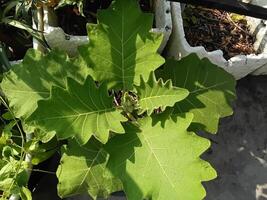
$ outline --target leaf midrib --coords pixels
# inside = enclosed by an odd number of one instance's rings
[[[89,112],[77,114],[71,115],[58,116],[46,118],[41,119],[44,120],[48,120],[59,119],[70,118],[74,118],[86,115],[89,115],[97,113],[104,112],[104,113],[115,109],[113,108],[107,108],[109,109],[104,109],[96,111]]]
[[[195,93],[200,92],[211,89],[224,85],[228,83],[230,83],[230,81],[223,81],[225,82],[218,83],[214,85],[211,86],[198,89],[195,90],[190,92],[190,94],[191,94]]]
[[[178,95],[162,95],[158,96],[160,95],[156,96],[153,96],[147,97],[140,99],[140,102],[143,101],[155,98],[159,98],[163,96],[174,97],[175,96],[179,97],[177,96],[183,96],[179,94],[180,95],[176,94]]]
[[[76,191],[76,192],[80,190],[81,187],[85,181],[91,169],[94,165],[95,162],[98,163],[96,162],[99,155],[103,155],[101,154],[103,150],[104,149],[100,148],[95,157],[92,161],[92,162],[88,168],[84,176],[84,177],[78,187]],[[91,172],[92,176],[95,176],[92,174]],[[95,178],[94,178],[96,182],[97,182]]]
[[[19,93],[36,93],[45,94],[49,94],[49,92],[45,91],[34,91],[20,90],[6,89],[3,90],[7,91],[11,91]]]
[[[145,141],[145,142],[147,145],[150,151],[154,156],[154,159],[155,157],[157,163],[162,171],[164,176],[166,177],[171,186],[175,189],[174,183],[173,183],[166,172],[161,164],[159,159],[158,158],[156,154],[156,153],[152,150],[156,148],[152,148],[151,145],[143,132],[141,132],[141,134],[143,137]]]

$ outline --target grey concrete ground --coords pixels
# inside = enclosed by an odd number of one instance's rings
[[[239,81],[237,88],[237,93],[238,99],[235,104],[234,108],[235,112],[233,116],[223,119],[220,124],[220,130],[217,135],[213,136],[206,134],[204,135],[213,140],[212,148],[202,157],[207,160],[217,169],[218,175],[217,179],[205,184],[207,191],[207,195],[206,200],[267,200],[267,76],[258,77],[248,77]],[[33,200],[58,200],[59,198],[54,195],[56,191],[51,182],[51,176],[47,176],[47,178],[41,181],[40,186],[41,190],[37,188]],[[79,196],[67,199],[69,200],[88,200],[88,197]],[[125,198],[118,196],[110,198],[110,200],[125,200]]]
[[[233,116],[222,120],[220,124],[220,129],[217,136],[211,137],[214,142],[210,154],[205,154],[205,159],[209,160],[217,170],[218,174],[218,178],[214,181],[206,184],[207,192],[207,200],[262,200],[267,199],[267,76],[263,76],[259,77],[248,77],[238,82],[237,93],[238,98],[235,104],[235,112]]]

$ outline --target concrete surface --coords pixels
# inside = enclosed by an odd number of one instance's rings
[[[218,178],[210,183],[205,184],[207,189],[207,200],[262,200],[267,199],[267,76],[260,76],[258,77],[248,77],[239,81],[237,88],[237,93],[238,99],[235,105],[235,112],[233,116],[222,120],[221,122],[220,129],[217,136],[209,137],[214,141],[210,152],[205,155],[205,159],[209,160],[217,170],[218,174]]]

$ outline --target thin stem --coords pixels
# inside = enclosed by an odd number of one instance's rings
[[[246,34],[250,34],[242,28],[236,23],[234,22],[229,14],[230,13],[227,13],[227,17],[230,22],[238,29],[245,33]]]
[[[12,116],[13,120],[17,121],[16,122],[16,127],[18,128],[20,135],[20,136],[22,139],[22,147],[24,146],[25,136],[24,138],[23,132],[20,126],[19,125],[17,120],[14,114],[10,108],[9,107],[5,100],[4,100],[2,96],[0,96],[0,99],[3,104],[8,110]],[[21,157],[23,152],[23,150],[21,153]]]
[[[23,134],[22,135],[21,133],[22,139],[22,147],[20,160],[20,164],[18,169],[21,167],[23,160],[27,163],[29,167],[27,170],[28,176],[30,177],[32,169],[32,155],[29,153],[24,154],[26,153],[23,151],[24,143],[24,139],[25,141]],[[33,28],[34,28],[43,33],[44,29],[43,12],[43,8],[41,7],[37,7],[37,25],[36,25],[33,17]],[[45,50],[43,46],[39,41],[34,38],[33,39],[33,48],[41,51],[44,52]],[[19,200],[20,198],[20,196],[16,194],[14,194],[10,196],[9,200]],[[29,134],[26,134],[26,142],[31,141],[33,137],[33,133]],[[22,133],[22,132],[19,126],[18,127],[19,131]],[[16,172],[14,180],[17,176],[17,174]],[[13,184],[11,184],[10,189],[12,188]],[[42,34],[43,39],[44,39],[44,35]],[[13,115],[11,111],[12,117]],[[8,106],[7,108],[9,109]]]
[[[114,101],[116,106],[119,107],[120,107],[120,106],[117,100],[115,94],[114,96]]]
[[[47,170],[33,169],[27,169],[35,172],[47,173],[48,174],[56,175],[56,172],[46,171]]]
[[[9,191],[10,191],[13,186],[18,174],[20,168],[21,168],[23,160],[24,160],[26,155],[23,148],[24,146],[25,139],[24,136],[23,131],[21,129],[15,116],[11,109],[10,109],[8,105],[2,96],[0,96],[0,99],[3,104],[8,110],[12,116],[13,120],[17,121],[16,122],[16,125],[18,129],[22,139],[22,148],[21,148],[19,164],[18,166],[15,174],[11,185],[10,184]],[[10,195],[12,196],[8,199],[11,200],[18,200],[20,198],[19,195]]]

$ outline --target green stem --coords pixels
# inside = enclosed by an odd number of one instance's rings
[[[38,8],[37,9],[37,20],[38,24],[36,25],[33,19],[33,26],[36,26],[37,30],[42,32],[43,34],[44,28],[43,13],[43,9],[44,8],[40,7]],[[21,155],[21,159],[23,158],[25,162],[26,162],[29,167],[27,170],[28,176],[30,177],[32,169],[32,156],[30,153],[26,153],[26,155],[22,157]],[[44,52],[45,50],[43,46],[39,41],[34,38],[33,39],[33,48],[36,49],[40,50],[40,51]],[[16,194],[14,194],[10,196],[9,200],[19,200],[20,198],[20,196]],[[29,134],[26,134],[26,142],[31,141],[33,137],[33,133]],[[24,147],[24,141],[23,139],[22,147]],[[42,37],[44,37],[43,35],[42,33]],[[23,133],[22,136],[23,138]]]

